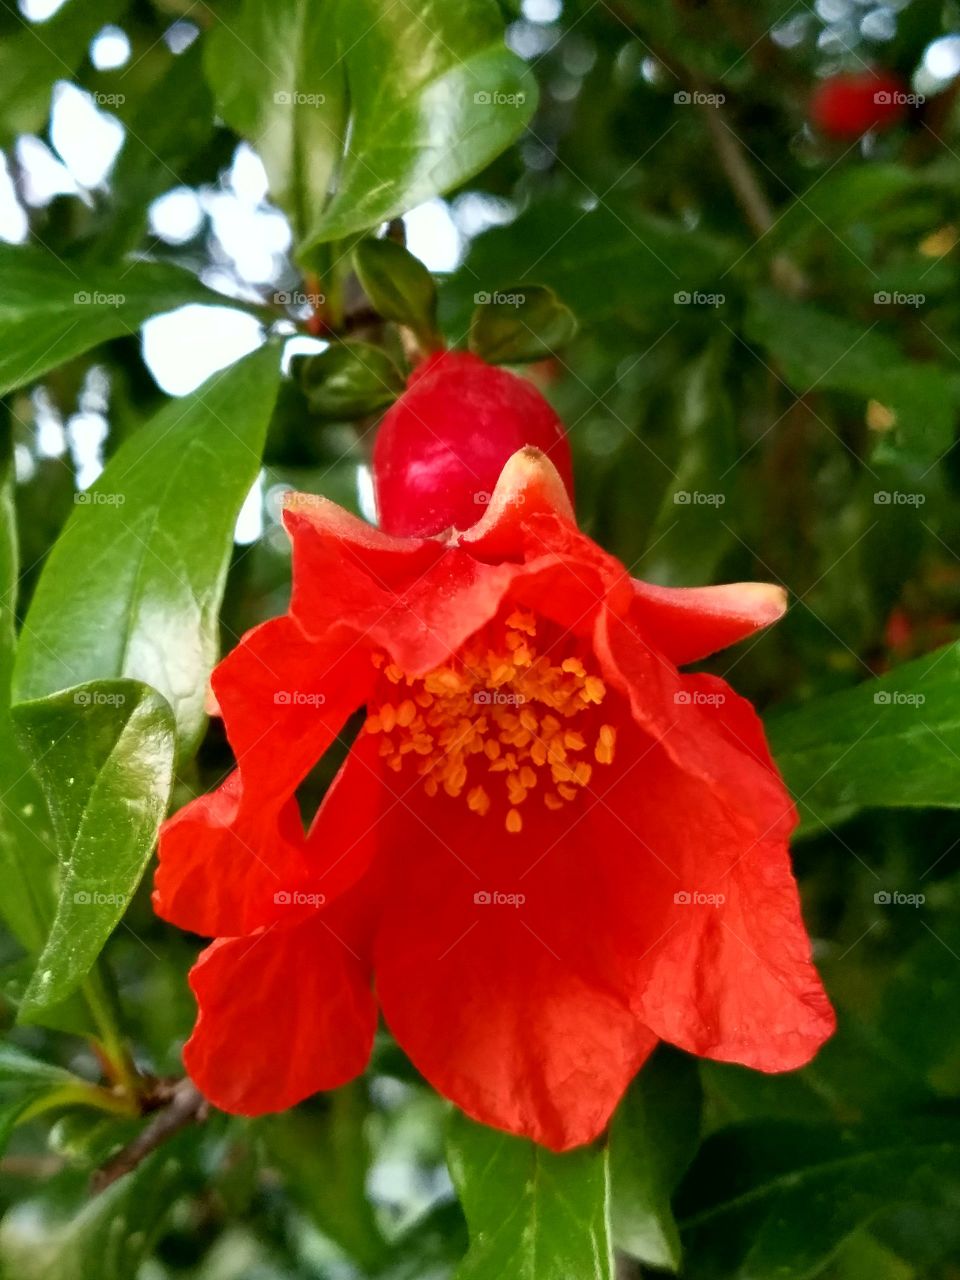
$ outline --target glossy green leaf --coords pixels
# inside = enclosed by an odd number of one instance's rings
[[[456,1275],[456,1280],[560,1280],[613,1280],[614,1268],[609,1226],[609,1160],[606,1148],[586,1147],[559,1156],[533,1143],[478,1125],[457,1112],[452,1118],[448,1149],[449,1168],[468,1222],[471,1246]]]
[[[477,306],[471,321],[469,340],[471,350],[490,363],[517,363],[542,359],[553,354],[573,338],[577,330],[577,321],[570,309],[563,304],[550,289],[543,286],[525,285],[476,295]]]
[[[401,245],[390,239],[363,238],[355,247],[353,256],[354,266],[363,289],[382,318],[411,328],[416,334],[429,341],[435,339],[437,295],[436,285],[432,275],[418,259]]]
[[[956,1121],[917,1117],[913,1122],[893,1121],[875,1130],[848,1131],[772,1121],[735,1127],[716,1134],[705,1143],[681,1188],[677,1204],[690,1274],[706,1280],[799,1280],[815,1277],[848,1237],[883,1210],[898,1204],[926,1204],[960,1192],[960,1130]]]
[[[296,374],[312,412],[322,417],[337,420],[358,418],[387,408],[404,390],[404,377],[383,348],[362,341],[334,344],[318,355],[299,358],[295,364]]]
[[[19,704],[13,713],[17,732],[43,788],[54,823],[61,869],[57,907],[51,931],[19,1010],[23,1021],[68,997],[88,973],[102,947],[126,909],[154,847],[159,824],[165,815],[172,785],[176,738],[174,718],[167,702],[151,689],[130,679],[88,683],[41,700]]]
[[[86,268],[78,263],[64,262],[43,251],[29,247],[0,245],[0,395],[39,379],[44,373],[111,339],[136,332],[147,318],[190,303],[225,304],[223,296],[214,293],[185,271],[165,264],[137,263]]]
[[[18,31],[0,41],[0,145],[7,145],[20,133],[40,132],[49,112],[51,91],[55,81],[69,77],[86,57],[91,40],[104,26],[120,17],[128,6],[128,0],[68,0],[49,20],[38,24],[21,17]]]
[[[12,673],[16,640],[15,621],[18,581],[18,554],[12,454],[9,426],[5,422],[0,430],[0,630],[0,878],[4,887],[0,897],[0,914],[9,929],[24,948],[37,954],[45,940],[54,909],[55,852],[53,834],[42,792],[16,742],[9,712]]]
[[[346,103],[343,71],[334,37],[336,0],[243,0],[238,12],[222,18],[207,42],[206,70],[221,115],[234,130],[252,143],[265,164],[274,201],[289,215],[299,242],[315,231],[339,160],[346,123]],[[354,38],[362,28],[357,14]]]
[[[771,719],[769,729],[774,755],[797,802],[807,831],[843,820],[864,807],[960,807],[960,645],[951,645],[897,668],[881,678],[810,702],[797,710]]]
[[[669,1202],[674,1190],[697,1148],[700,1129],[701,1092],[696,1062],[692,1058],[661,1048],[636,1077],[616,1112],[610,1131],[610,1152],[613,1194],[612,1209],[613,1233],[616,1246],[645,1265],[677,1272],[681,1266],[680,1238]]]
[[[960,398],[960,377],[952,370],[931,362],[910,361],[879,326],[890,308],[882,304],[873,304],[874,316],[862,323],[841,317],[805,302],[797,302],[765,290],[754,296],[747,318],[746,335],[768,352],[795,392],[802,396],[812,391],[840,391],[863,397],[864,408],[872,398],[890,409],[897,419],[891,438],[906,454],[929,462],[939,458],[952,443]],[[863,303],[872,305],[871,295]]]
[[[218,613],[238,511],[258,472],[265,433],[279,386],[279,353],[270,344],[209,379],[191,396],[172,401],[118,450],[92,488],[76,497],[77,507],[45,565],[27,617],[15,667],[14,688],[16,701],[35,699],[90,680],[127,676],[153,686],[175,709],[183,753],[189,751],[202,731],[205,692],[218,647]]]
[[[496,0],[425,0],[415,6],[403,3],[385,7],[379,0],[339,0],[335,10],[336,37],[346,69],[350,106],[348,142],[340,168],[335,192],[317,225],[310,242],[335,240],[366,229],[456,187],[481,170],[518,138],[536,105],[536,81],[527,66],[504,45],[502,18]]]

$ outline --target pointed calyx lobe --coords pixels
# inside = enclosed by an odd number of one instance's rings
[[[285,518],[294,543],[294,586],[290,614],[250,633],[216,671],[213,684],[239,768],[219,791],[188,804],[163,830],[155,903],[175,924],[221,938],[202,955],[192,979],[201,1014],[184,1056],[197,1085],[217,1106],[249,1115],[278,1108],[360,1072],[370,1048],[378,1005],[395,1037],[427,1080],[474,1118],[562,1150],[591,1140],[603,1129],[627,1084],[659,1038],[706,1056],[777,1072],[805,1063],[833,1029],[833,1015],[811,961],[786,845],[796,817],[752,707],[716,677],[682,674],[677,668],[774,621],[785,608],[781,591],[752,584],[678,592],[640,584],[576,527],[565,483],[544,453],[527,447],[510,456],[474,527],[439,538],[396,537],[375,530],[322,499],[294,495]],[[305,833],[294,810],[296,786],[360,706],[364,722],[331,789]]]

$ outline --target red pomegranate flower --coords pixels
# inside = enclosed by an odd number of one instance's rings
[[[886,130],[900,122],[907,114],[908,85],[895,73],[876,69],[868,69],[864,71],[841,73],[829,77],[819,84],[813,94],[810,105],[811,120],[822,133],[833,138],[851,140],[859,137],[871,129]]]
[[[215,938],[191,972],[200,1015],[183,1057],[200,1091],[225,1111],[251,1115],[285,1108],[358,1075],[368,1061],[379,1009],[400,1045],[434,1087],[478,1120],[562,1150],[591,1140],[603,1129],[630,1079],[660,1038],[704,1056],[778,1072],[804,1064],[833,1029],[833,1015],[810,958],[786,844],[796,816],[751,707],[720,679],[677,670],[775,620],[785,608],[780,589],[757,584],[671,590],[638,582],[577,528],[564,484],[540,450],[524,449],[510,457],[478,524],[437,538],[400,538],[376,530],[324,499],[292,494],[285,517],[295,550],[290,612],[251,631],[215,671],[212,683],[239,766],[218,791],[194,800],[164,825],[155,895],[157,912],[180,927]],[[294,791],[360,707],[367,716],[305,836]]]

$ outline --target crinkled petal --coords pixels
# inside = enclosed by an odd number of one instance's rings
[[[244,939],[218,940],[202,953],[189,978],[199,1006],[199,1019],[184,1049],[185,1068],[203,1095],[223,1111],[250,1116],[287,1109],[315,1092],[336,1088],[362,1072],[368,1060],[377,1023],[368,966],[354,951],[351,938],[337,918],[328,923],[324,910],[292,925],[276,924]]]
[[[394,815],[392,872],[384,892],[385,907],[375,949],[378,996],[390,1029],[419,1070],[441,1092],[478,1121],[531,1138],[559,1151],[593,1140],[604,1128],[631,1078],[654,1045],[655,1037],[632,1015],[605,937],[604,911],[609,902],[609,883],[595,876],[597,854],[587,826],[577,827],[577,841],[567,839],[572,817],[534,809],[532,799],[523,807],[531,838],[511,836],[489,820],[464,813],[462,801],[440,797]],[[539,856],[553,845],[548,861]]]
[[[157,914],[181,928],[206,936],[242,936],[273,920],[276,914],[275,894],[306,886],[309,872],[302,851],[303,833],[296,801],[239,820],[241,785],[239,773],[233,772],[220,788],[189,803],[164,824],[160,836],[153,902]]]

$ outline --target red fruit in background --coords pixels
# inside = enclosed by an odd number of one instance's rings
[[[841,73],[824,80],[816,89],[810,102],[810,117],[813,124],[826,136],[844,139],[856,138],[872,129],[884,130],[892,127],[907,115],[908,85],[893,72],[868,70],[861,72]]]
[[[571,497],[573,492],[572,459],[564,428],[551,407],[530,382],[466,352],[443,352],[430,356],[411,373],[406,391],[386,414],[378,432],[372,461],[380,528],[396,536],[429,536],[449,527],[468,529],[481,517],[507,459],[524,446],[534,446],[547,455],[560,474]]]

